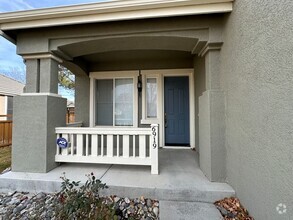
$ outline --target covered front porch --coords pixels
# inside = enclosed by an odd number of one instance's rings
[[[14,190],[36,192],[55,192],[59,190],[61,182],[60,176],[65,172],[67,179],[86,181],[85,174],[93,173],[110,187],[102,193],[106,195],[115,195],[133,198],[144,196],[150,198],[167,201],[178,201],[201,202],[212,203],[217,200],[227,197],[233,196],[235,192],[228,184],[224,183],[210,182],[204,175],[199,166],[198,155],[195,151],[188,149],[184,150],[180,149],[159,149],[159,156],[160,175],[151,175],[147,166],[108,165],[96,164],[64,164],[47,173],[9,172],[0,176],[0,189],[3,191],[12,191]]]
[[[138,171],[145,175],[144,170],[136,165],[150,166],[153,174],[160,173],[160,177],[150,177],[150,187],[158,181],[164,182],[165,169],[169,170],[168,152],[160,149],[166,146],[181,147],[177,154],[188,152],[183,148],[193,149],[198,152],[199,162],[180,167],[180,172],[168,176],[168,182],[177,182],[188,179],[197,179],[195,173],[185,172],[185,168],[191,165],[210,181],[225,182],[226,178],[225,119],[225,95],[221,86],[221,56],[223,21],[223,13],[231,11],[231,1],[226,1],[224,9],[213,1],[183,1],[177,1],[166,3],[159,1],[152,1],[148,8],[142,9],[141,1],[135,1],[132,7],[140,13],[151,8],[169,12],[162,17],[159,13],[154,16],[137,19],[130,17],[122,17],[112,20],[81,20],[85,10],[91,10],[94,5],[98,8],[90,13],[106,14],[109,19],[118,8],[131,12],[128,5],[120,6],[113,2],[66,8],[62,17],[71,19],[73,9],[75,18],[70,22],[53,16],[51,21],[35,16],[39,11],[31,11],[31,15],[20,13],[15,21],[5,16],[1,27],[7,38],[17,44],[17,52],[25,59],[27,76],[25,92],[15,99],[14,108],[13,148],[12,153],[12,172],[29,173],[53,173],[67,166],[61,163],[78,163],[71,167],[96,166],[90,164],[114,164],[111,170],[122,168],[127,172]],[[66,100],[58,94],[58,65],[62,65],[75,74],[75,104],[76,122],[82,122],[82,128],[66,128]],[[60,141],[68,145],[63,149],[55,145],[59,138],[65,138]],[[48,9],[44,13],[48,16],[54,15],[57,9]],[[204,5],[208,10],[203,14],[194,8],[201,9]],[[25,24],[17,21],[21,16],[25,17]],[[180,163],[178,157],[173,156],[174,164]],[[38,21],[34,26],[31,21]],[[204,181],[203,185],[212,184]],[[187,13],[184,8],[192,10]]]

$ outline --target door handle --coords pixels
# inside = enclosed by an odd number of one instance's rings
[[[165,113],[164,116],[165,128],[169,127],[168,126],[167,117],[167,113]]]

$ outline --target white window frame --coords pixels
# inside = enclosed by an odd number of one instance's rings
[[[90,127],[122,127],[120,128],[127,127],[138,127],[138,96],[137,85],[139,73],[138,71],[116,71],[112,72],[91,72],[90,75]],[[131,126],[116,126],[115,123],[115,113],[114,109],[115,107],[115,103],[113,103],[113,125],[111,126],[100,126],[95,124],[96,118],[96,111],[95,107],[96,95],[95,93],[96,89],[96,85],[95,80],[111,79],[114,81],[112,86],[115,86],[115,79],[127,79],[125,78],[131,79],[129,78],[133,79],[133,125]],[[115,101],[115,92],[113,92],[113,101]]]
[[[141,124],[155,124],[159,123],[159,103],[161,103],[162,96],[160,92],[161,78],[159,74],[146,74],[148,73],[143,71],[141,74],[142,74],[142,115]],[[147,115],[147,79],[152,79],[154,78],[156,79],[157,87],[157,117],[155,118],[148,118]]]

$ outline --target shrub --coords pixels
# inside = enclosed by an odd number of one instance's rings
[[[57,199],[58,205],[55,206],[56,210],[56,219],[87,219],[106,220],[115,219],[114,214],[116,213],[111,205],[105,204],[99,194],[100,190],[108,187],[104,184],[92,174],[86,175],[88,179],[85,184],[80,186],[80,181],[77,182],[68,180],[64,174],[61,178],[63,181],[61,185],[61,191],[57,195]]]

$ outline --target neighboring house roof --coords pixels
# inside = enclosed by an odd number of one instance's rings
[[[0,75],[0,95],[8,96],[12,96],[21,95],[19,94],[23,93],[24,86],[25,85],[13,79],[7,77],[3,75]]]
[[[67,100],[67,108],[74,108],[75,107],[75,103],[72,101]]]
[[[87,23],[124,20],[138,19],[189,15],[232,12],[232,4],[234,0],[115,0],[113,1],[109,1],[96,3],[59,7],[23,11],[4,13],[0,14],[0,34],[5,35],[2,31],[27,28],[46,27],[50,26],[67,25]]]

